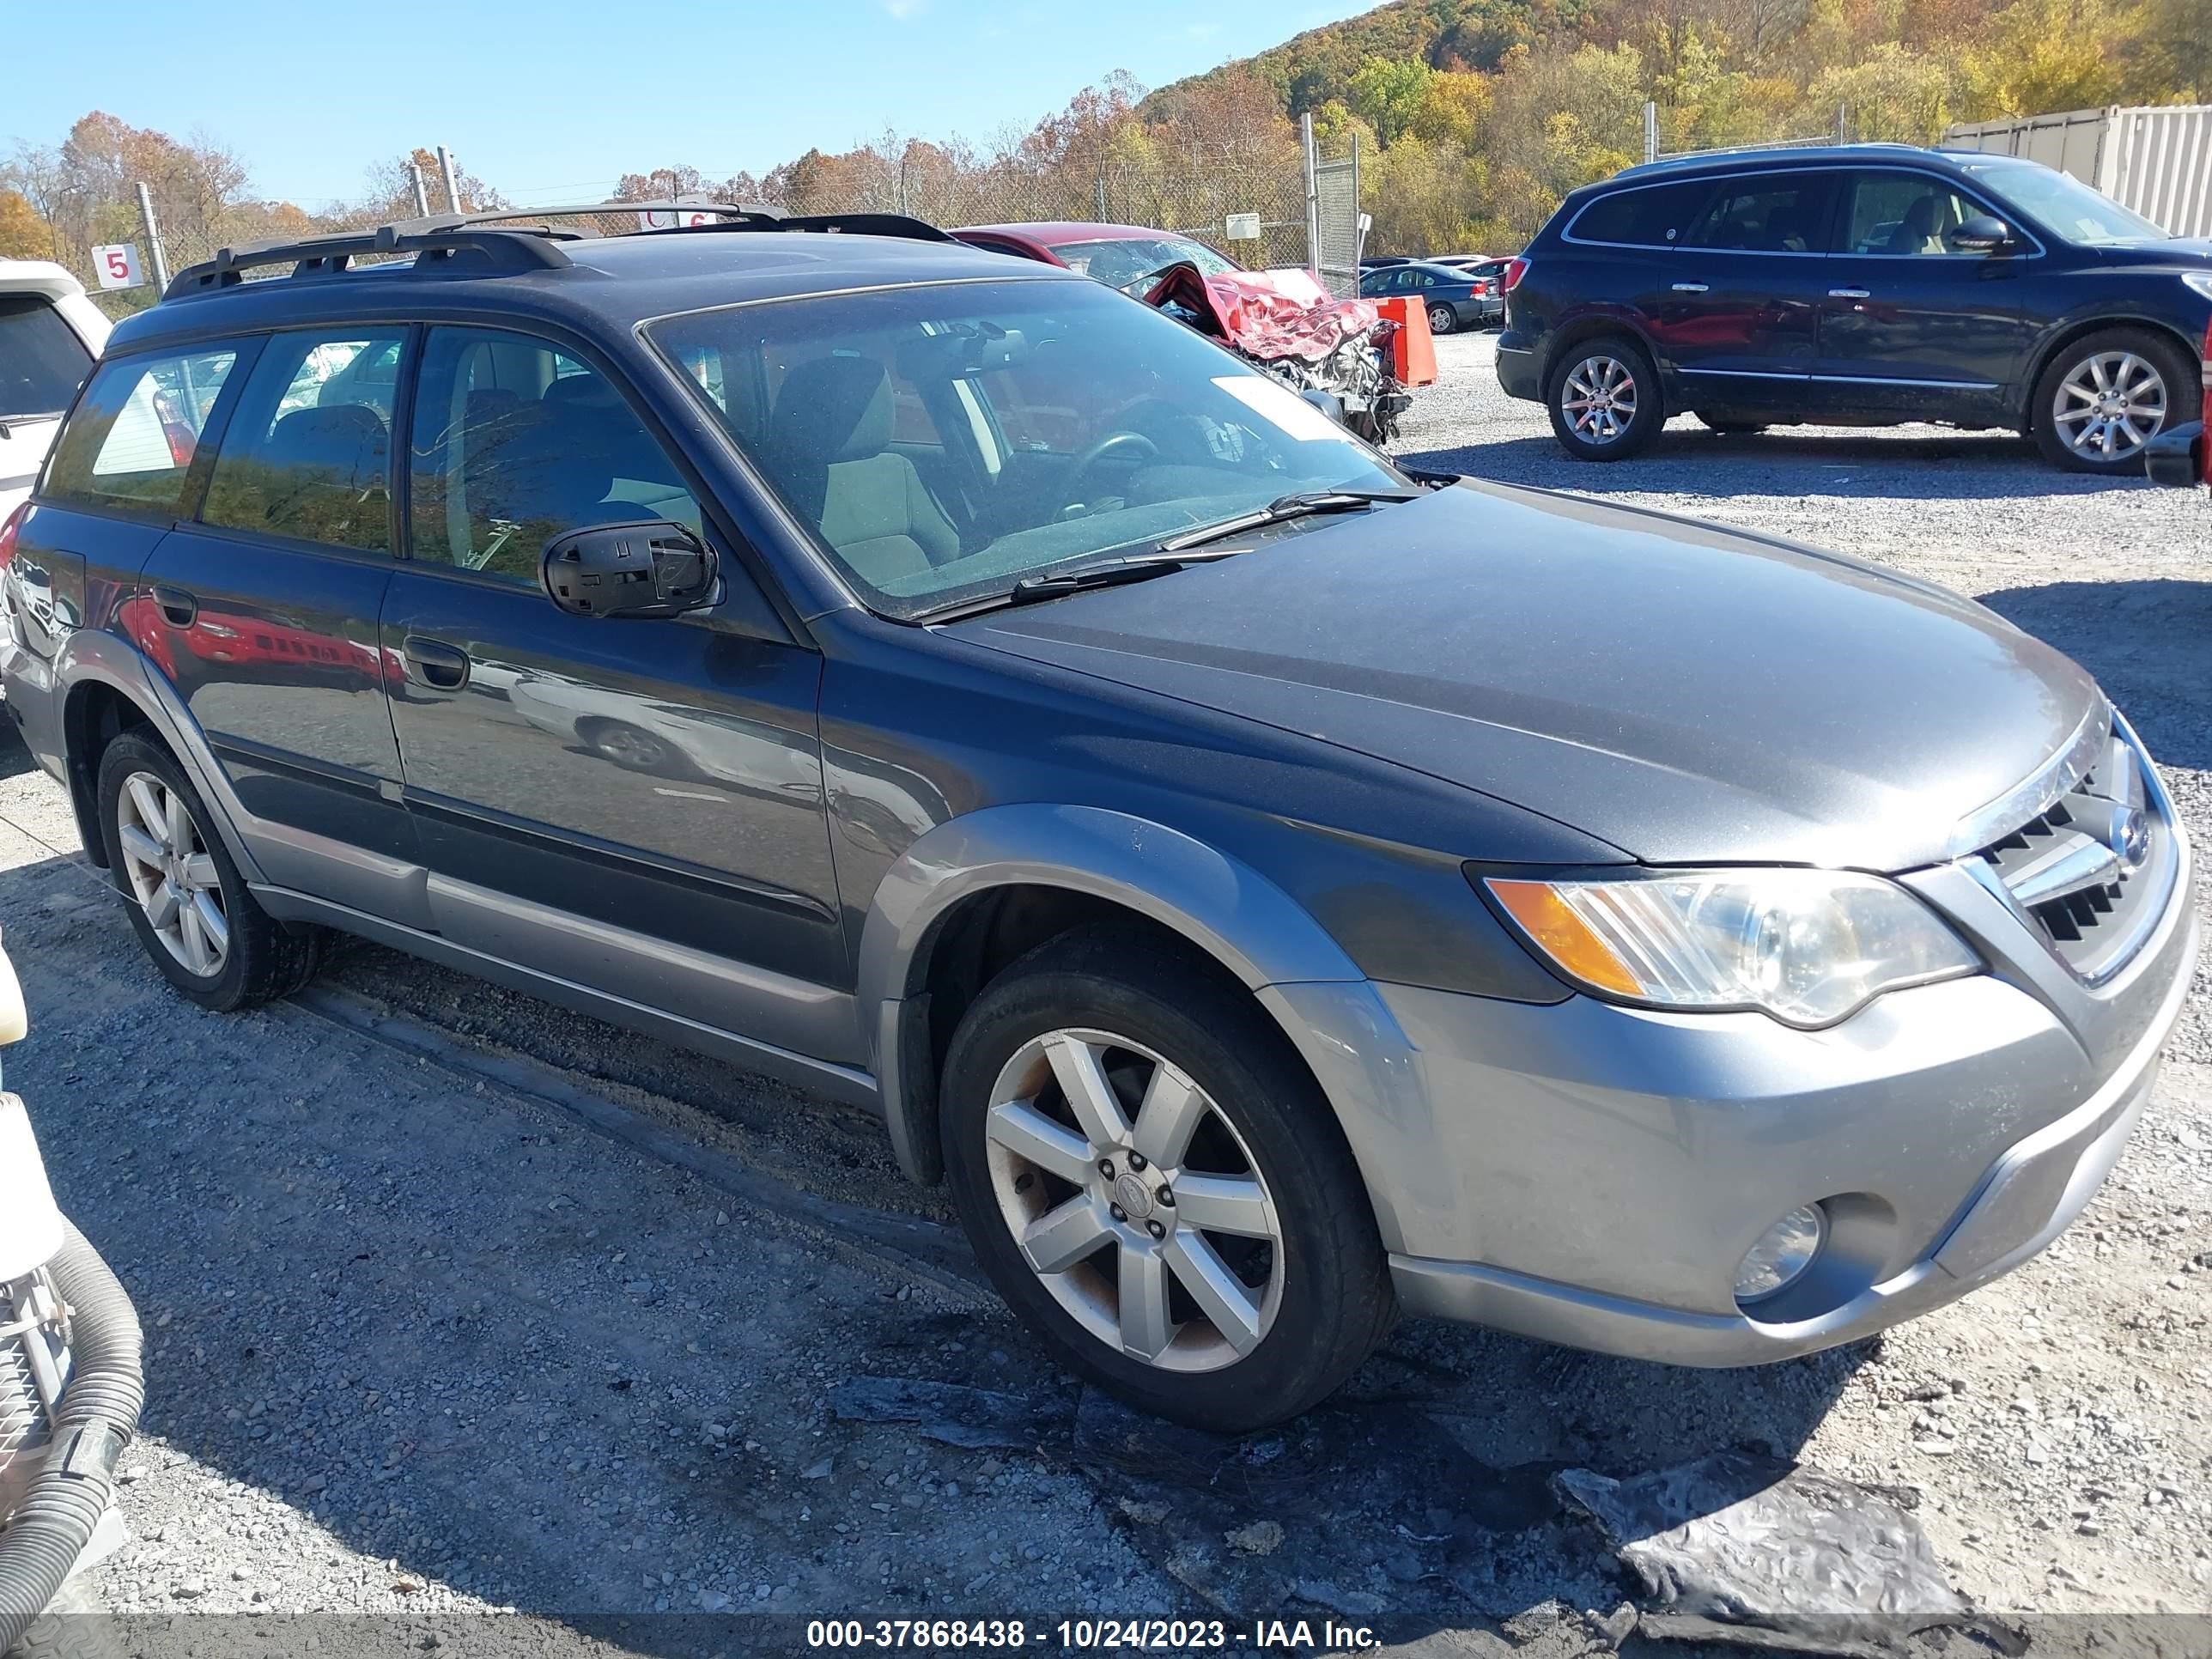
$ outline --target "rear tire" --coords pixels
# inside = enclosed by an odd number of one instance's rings
[[[1457,326],[1456,315],[1449,306],[1432,306],[1428,310],[1429,325],[1432,335],[1442,335],[1452,333]]]
[[[1656,368],[1642,345],[1625,337],[1601,336],[1579,343],[1563,353],[1547,384],[1546,401],[1556,438],[1571,456],[1584,460],[1611,461],[1626,459],[1649,447],[1667,419]]]
[[[307,983],[319,964],[323,936],[319,929],[291,930],[268,915],[251,894],[215,827],[216,819],[182,769],[166,749],[134,730],[116,737],[101,754],[98,776],[99,820],[111,873],[143,945],[172,985],[187,998],[216,1012],[234,1012],[293,994]]]
[[[1692,411],[1696,419],[1717,435],[1748,435],[1762,433],[1768,429],[1768,422],[1733,418],[1707,413],[1704,411]]]
[[[2143,447],[2156,433],[2177,421],[2193,418],[2202,370],[2197,362],[2162,336],[2139,328],[2100,329],[2063,349],[2039,376],[2029,408],[2033,434],[2045,460],[2066,471],[2111,476],[2143,477]]]
[[[1395,1319],[1395,1298],[1366,1193],[1333,1110],[1285,1040],[1246,991],[1168,945],[1124,930],[1102,927],[1061,936],[1006,969],[974,1002],[956,1030],[946,1062],[940,1128],[951,1195],[980,1260],[1005,1299],[1069,1369],[1147,1412],[1215,1433],[1249,1432],[1297,1415],[1334,1392],[1370,1352]]]

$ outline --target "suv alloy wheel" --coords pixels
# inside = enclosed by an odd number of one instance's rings
[[[1002,1295],[1072,1369],[1156,1413],[1208,1431],[1240,1433],[1285,1420],[1327,1396],[1364,1359],[1395,1317],[1395,1304],[1370,1209],[1341,1130],[1310,1077],[1248,993],[1143,935],[1102,927],[1060,936],[1006,969],[970,1006],[953,1039],[945,1070],[940,1127],[952,1195],[978,1256]]]
[[[228,1012],[292,994],[311,979],[319,962],[322,934],[287,927],[268,915],[246,888],[197,791],[167,750],[135,732],[125,732],[100,752],[98,778],[99,817],[111,875],[129,903],[130,918],[149,957],[179,993],[210,1009]]]
[[[2134,329],[2112,329],[2093,333],[2061,350],[2039,377],[2031,406],[2035,439],[2045,459],[2070,471],[2139,475],[2145,446],[2185,407],[2198,375],[2184,355],[2157,335]]]
[[[1666,419],[1656,369],[1642,347],[1626,338],[1600,336],[1568,349],[1553,374],[1547,401],[1556,437],[1572,455],[1589,461],[1626,459],[1649,447]]]

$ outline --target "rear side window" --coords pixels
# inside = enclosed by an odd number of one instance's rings
[[[0,419],[42,415],[58,416],[66,408],[91,368],[92,356],[56,308],[41,295],[0,295]]]
[[[1678,245],[1685,230],[1712,192],[1712,185],[1704,181],[1642,186],[1602,197],[1583,208],[1565,234],[1577,241],[1625,246],[1670,246]]]
[[[278,535],[371,552],[390,552],[391,405],[404,340],[398,332],[287,333],[270,336],[247,380],[222,438],[199,518],[207,524],[253,533]]]
[[[136,357],[104,363],[97,371],[56,445],[42,495],[56,502],[172,518],[180,510],[191,465],[202,434],[239,353],[227,345],[178,355]]]
[[[1686,243],[1699,248],[1742,252],[1799,253],[1827,252],[1835,175],[1827,172],[1759,175],[1723,181],[1692,225]]]

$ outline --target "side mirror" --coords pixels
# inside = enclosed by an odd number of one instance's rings
[[[2205,477],[2204,447],[2207,438],[2203,422],[2179,423],[2157,434],[2145,447],[2145,471],[2151,483],[2164,486],[2190,488]]]
[[[541,559],[541,583],[556,607],[579,617],[670,617],[713,604],[720,576],[716,553],[690,530],[670,521],[655,520],[597,526],[566,532],[548,542]]]
[[[1309,387],[1298,393],[1303,399],[1321,410],[1335,424],[1343,425],[1347,423],[1345,406],[1342,399],[1335,394],[1322,389]]]
[[[2010,247],[2015,244],[2014,234],[2005,222],[1990,215],[1978,215],[1969,218],[1949,232],[1944,240],[1954,252],[1996,252]]]

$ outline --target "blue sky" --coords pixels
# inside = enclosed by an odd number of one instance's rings
[[[714,177],[763,168],[811,147],[842,150],[884,131],[984,141],[1009,124],[1025,127],[1116,68],[1152,87],[1277,43],[1303,29],[1369,9],[1375,0],[763,0],[705,6],[668,0],[222,0],[200,5],[125,0],[97,8],[92,43],[81,6],[0,3],[11,63],[0,108],[0,148],[58,142],[73,119],[93,108],[181,136],[198,130],[232,146],[251,167],[256,193],[312,206],[362,193],[367,166],[417,145],[450,144],[466,169],[526,204],[596,197],[622,172],[685,162]]]

